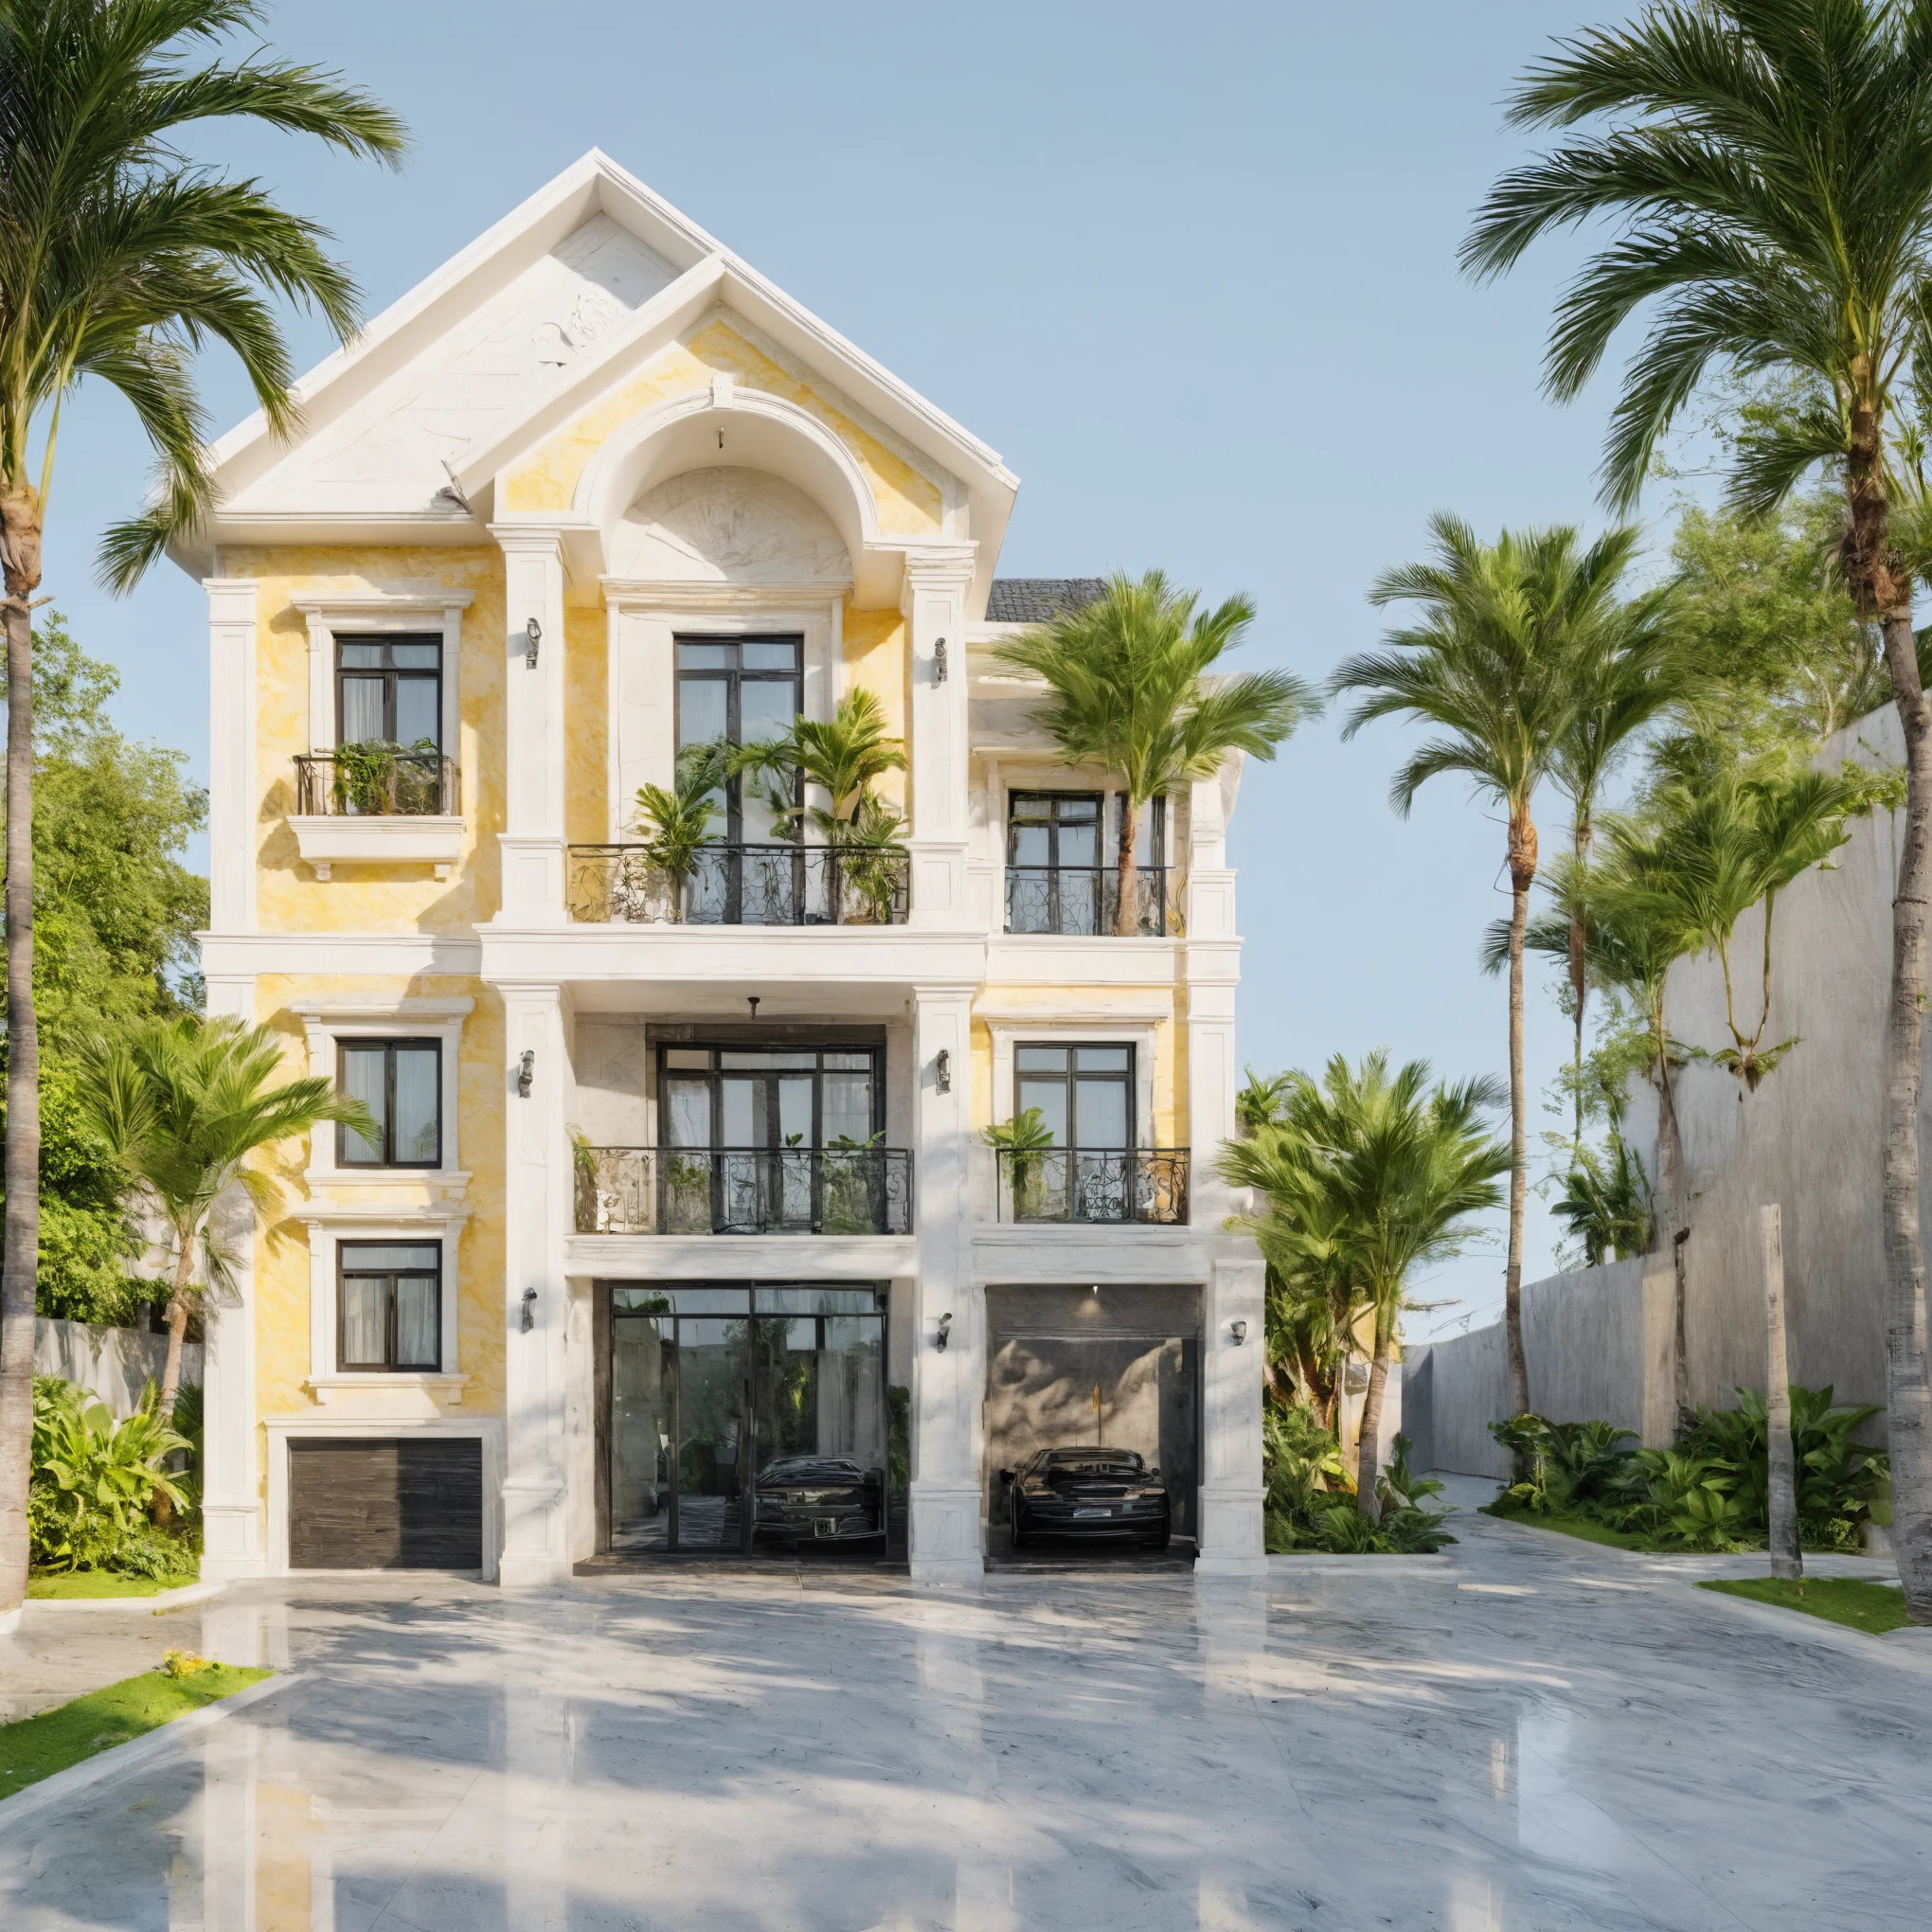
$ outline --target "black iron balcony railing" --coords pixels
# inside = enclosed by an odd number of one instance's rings
[[[440,754],[362,745],[295,757],[299,815],[357,816],[397,815],[453,816],[459,814],[456,761]]]
[[[911,1227],[910,1152],[875,1147],[705,1150],[674,1148],[579,1147],[575,1154],[575,1217],[578,1233],[905,1235]]]
[[[1045,1223],[1185,1225],[1189,1218],[1190,1150],[1086,1150],[1048,1149],[1023,1151],[996,1150],[998,1217],[1001,1221]]]
[[[1109,936],[1115,934],[1119,895],[1118,869],[1113,868],[1009,867],[1006,872],[1006,930],[1011,933],[1077,936]],[[1166,936],[1178,930],[1179,921],[1170,903],[1169,868],[1142,868],[1136,879],[1136,933],[1141,936]]]
[[[580,845],[569,847],[568,901],[571,919],[579,922],[785,926],[904,924],[909,903],[909,853],[903,849],[766,844],[710,844],[700,849],[689,873],[680,882],[638,844]]]

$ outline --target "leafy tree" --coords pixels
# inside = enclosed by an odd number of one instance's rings
[[[1707,380],[1728,375],[1786,385],[1796,396],[1739,436],[1730,466],[1730,505],[1746,516],[1771,513],[1819,466],[1844,489],[1836,564],[1860,620],[1878,626],[1905,744],[1908,796],[1894,903],[1883,1195],[1887,1279],[1887,1363],[1901,1571],[1913,1621],[1932,1621],[1932,1378],[1928,1378],[1919,1126],[1926,980],[1926,912],[1932,894],[1932,722],[1912,630],[1910,565],[1896,538],[1894,512],[1923,445],[1913,419],[1932,269],[1932,0],[1703,0],[1703,4],[1651,5],[1633,23],[1564,40],[1524,78],[1509,109],[1513,126],[1562,131],[1561,144],[1495,183],[1463,247],[1465,266],[1481,277],[1505,274],[1541,235],[1586,224],[1611,229],[1559,302],[1546,364],[1547,389],[1561,401],[1576,397],[1635,311],[1645,311],[1648,330],[1624,369],[1601,471],[1605,498],[1621,510],[1636,504],[1659,440]]]
[[[356,291],[315,224],[289,215],[258,185],[189,164],[179,145],[184,131],[209,120],[243,119],[314,136],[354,154],[395,160],[403,145],[401,123],[370,98],[317,70],[277,61],[259,48],[238,63],[212,57],[216,43],[262,24],[259,0],[0,0],[0,573],[9,689],[6,921],[9,1011],[4,1288],[0,1288],[0,1626],[13,1621],[26,1589],[38,1194],[40,1049],[33,987],[32,615],[43,581],[43,545],[63,404],[83,380],[113,389],[129,404],[157,459],[159,478],[147,509],[104,534],[101,571],[117,589],[129,589],[170,542],[203,520],[214,491],[191,356],[210,337],[236,351],[272,431],[286,435],[297,419],[293,365],[271,302],[291,297],[315,306],[345,343],[356,329]]]
[[[1405,816],[1421,785],[1439,776],[1458,775],[1504,808],[1513,907],[1508,942],[1512,1167],[1505,1289],[1505,1320],[1513,1401],[1521,1413],[1530,1406],[1521,1329],[1520,1294],[1528,1173],[1524,1041],[1524,935],[1538,861],[1538,834],[1530,811],[1538,784],[1552,775],[1566,743],[1574,747],[1591,668],[1603,658],[1648,651],[1658,615],[1648,599],[1623,602],[1618,590],[1637,541],[1634,528],[1613,530],[1583,550],[1577,530],[1564,527],[1480,543],[1467,525],[1445,512],[1431,519],[1435,557],[1385,573],[1369,593],[1373,604],[1416,603],[1419,621],[1387,634],[1383,650],[1348,659],[1331,678],[1332,690],[1361,695],[1343,730],[1348,739],[1370,722],[1393,715],[1434,726],[1440,731],[1402,766],[1391,784],[1391,803]]]
[[[1131,937],[1140,929],[1135,837],[1138,814],[1153,799],[1213,774],[1236,752],[1267,760],[1315,707],[1315,695],[1300,680],[1283,671],[1215,675],[1218,660],[1243,641],[1255,616],[1251,599],[1237,595],[1210,612],[1197,612],[1197,594],[1180,591],[1157,569],[1137,580],[1116,572],[1101,598],[1001,645],[993,654],[1003,668],[1045,682],[1052,696],[1033,720],[1053,736],[1067,764],[1099,763],[1118,777],[1127,797],[1118,838],[1115,933]]]
[[[107,707],[119,683],[113,668],[84,655],[57,613],[47,613],[35,628],[35,993],[43,1034],[37,1312],[45,1316],[110,1323],[131,1321],[151,1292],[127,1273],[141,1245],[122,1203],[128,1177],[80,1117],[74,1090],[74,1050],[94,1028],[200,1004],[192,936],[206,921],[207,883],[179,863],[179,848],[206,823],[206,795],[184,776],[181,754],[128,741],[108,720]]]
[[[91,1125],[134,1177],[146,1188],[171,1233],[176,1261],[167,1314],[169,1344],[159,1400],[160,1412],[171,1414],[178,1386],[183,1337],[199,1295],[194,1279],[198,1262],[210,1288],[224,1292],[231,1280],[232,1260],[210,1226],[216,1205],[230,1187],[240,1185],[258,1210],[267,1213],[277,1200],[275,1184],[254,1160],[263,1150],[333,1120],[369,1136],[378,1131],[366,1104],[340,1094],[324,1076],[308,1076],[283,1082],[282,1045],[267,1027],[247,1028],[234,1018],[183,1015],[142,1023],[94,1042],[83,1065],[80,1093]]]
[[[1504,1097],[1488,1078],[1431,1089],[1428,1063],[1413,1060],[1391,1074],[1386,1053],[1375,1052],[1354,1069],[1339,1054],[1331,1060],[1320,1082],[1297,1071],[1279,1121],[1225,1147],[1219,1171],[1232,1185],[1258,1189],[1267,1204],[1263,1213],[1239,1222],[1254,1233],[1265,1256],[1279,1257],[1286,1276],[1310,1260],[1354,1311],[1344,1333],[1352,1333],[1357,1318],[1370,1324],[1370,1379],[1360,1429],[1357,1503],[1364,1515],[1377,1515],[1377,1450],[1384,1394],[1414,1270],[1460,1251],[1472,1218],[1502,1204],[1497,1179],[1512,1167],[1511,1148],[1491,1136],[1481,1116]]]

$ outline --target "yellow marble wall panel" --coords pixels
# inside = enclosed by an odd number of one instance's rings
[[[938,485],[879,441],[838,407],[758,349],[724,318],[714,314],[683,341],[672,345],[645,370],[619,385],[577,420],[510,469],[502,490],[509,510],[565,510],[570,506],[581,475],[594,455],[618,428],[656,403],[707,387],[714,374],[729,374],[739,385],[784,399],[809,413],[833,433],[852,456],[870,487],[882,534],[918,536],[943,532],[943,501]]]
[[[491,918],[500,904],[500,850],[496,838],[506,824],[503,704],[506,654],[502,556],[494,546],[413,549],[374,546],[224,550],[224,572],[257,579],[258,778],[262,789],[259,814],[258,916],[262,931],[454,930]],[[311,748],[307,618],[290,600],[296,596],[435,595],[444,590],[468,590],[474,598],[461,625],[457,755],[465,825],[464,856],[448,880],[438,882],[428,865],[335,866],[329,881],[316,880],[300,858],[287,818],[296,808],[295,756]]]
[[[575,843],[601,843],[624,837],[621,828],[609,825],[609,746],[608,622],[602,608],[580,609],[573,606],[565,610],[565,837]]]
[[[886,713],[889,734],[900,740],[909,760],[908,680],[909,641],[903,617],[896,611],[860,610],[848,599],[842,614],[844,686],[846,692],[864,687],[879,698]],[[909,773],[890,774],[878,789],[902,813],[907,809]]]
[[[505,1165],[503,1121],[503,1018],[499,995],[471,976],[260,975],[257,980],[257,1015],[289,1041],[285,1064],[290,1079],[307,1072],[306,1036],[294,1011],[298,1002],[392,997],[473,998],[476,1005],[463,1024],[458,1063],[457,1156],[471,1176],[464,1202],[471,1213],[457,1247],[457,1368],[469,1378],[460,1405],[444,1411],[456,1416],[502,1414],[504,1399]],[[315,1409],[313,1394],[305,1385],[310,1373],[310,1254],[300,1212],[309,1196],[303,1175],[309,1159],[306,1140],[286,1143],[267,1166],[281,1193],[277,1211],[256,1237],[255,1266],[258,1416],[298,1414]],[[372,1211],[429,1203],[428,1188],[383,1189],[364,1185],[331,1188],[327,1198],[339,1205],[369,1201]],[[331,1415],[350,1413],[348,1400],[338,1391]]]

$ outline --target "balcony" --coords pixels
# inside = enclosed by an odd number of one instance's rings
[[[998,1220],[1012,1223],[1170,1225],[1185,1225],[1189,1219],[1190,1150],[1079,1150],[1051,1148],[1030,1151],[996,1150]]]
[[[297,811],[289,820],[301,856],[320,880],[330,879],[333,864],[389,866],[398,864],[431,865],[438,879],[445,878],[461,855],[463,840],[458,771],[455,760],[438,753],[364,745],[295,757]]]
[[[909,854],[903,850],[770,843],[706,846],[682,885],[635,844],[570,846],[566,900],[573,922],[726,926],[879,926],[905,924],[909,903]]]
[[[869,1148],[711,1149],[583,1147],[575,1150],[574,1217],[579,1234],[655,1235],[906,1235],[911,1229],[910,1154],[906,1150]]]
[[[1006,873],[1006,931],[1015,935],[1113,936],[1118,901],[1118,873],[1115,868],[1041,867],[1008,867]],[[1136,933],[1143,937],[1164,937],[1179,932],[1178,909],[1171,904],[1170,868],[1141,868],[1136,876]]]

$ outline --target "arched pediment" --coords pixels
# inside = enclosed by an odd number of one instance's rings
[[[729,467],[690,470],[649,489],[627,509],[606,545],[606,564],[612,575],[632,580],[747,584],[824,582],[829,588],[846,585],[851,579],[851,558],[830,518],[804,492],[779,476],[754,468]]]

